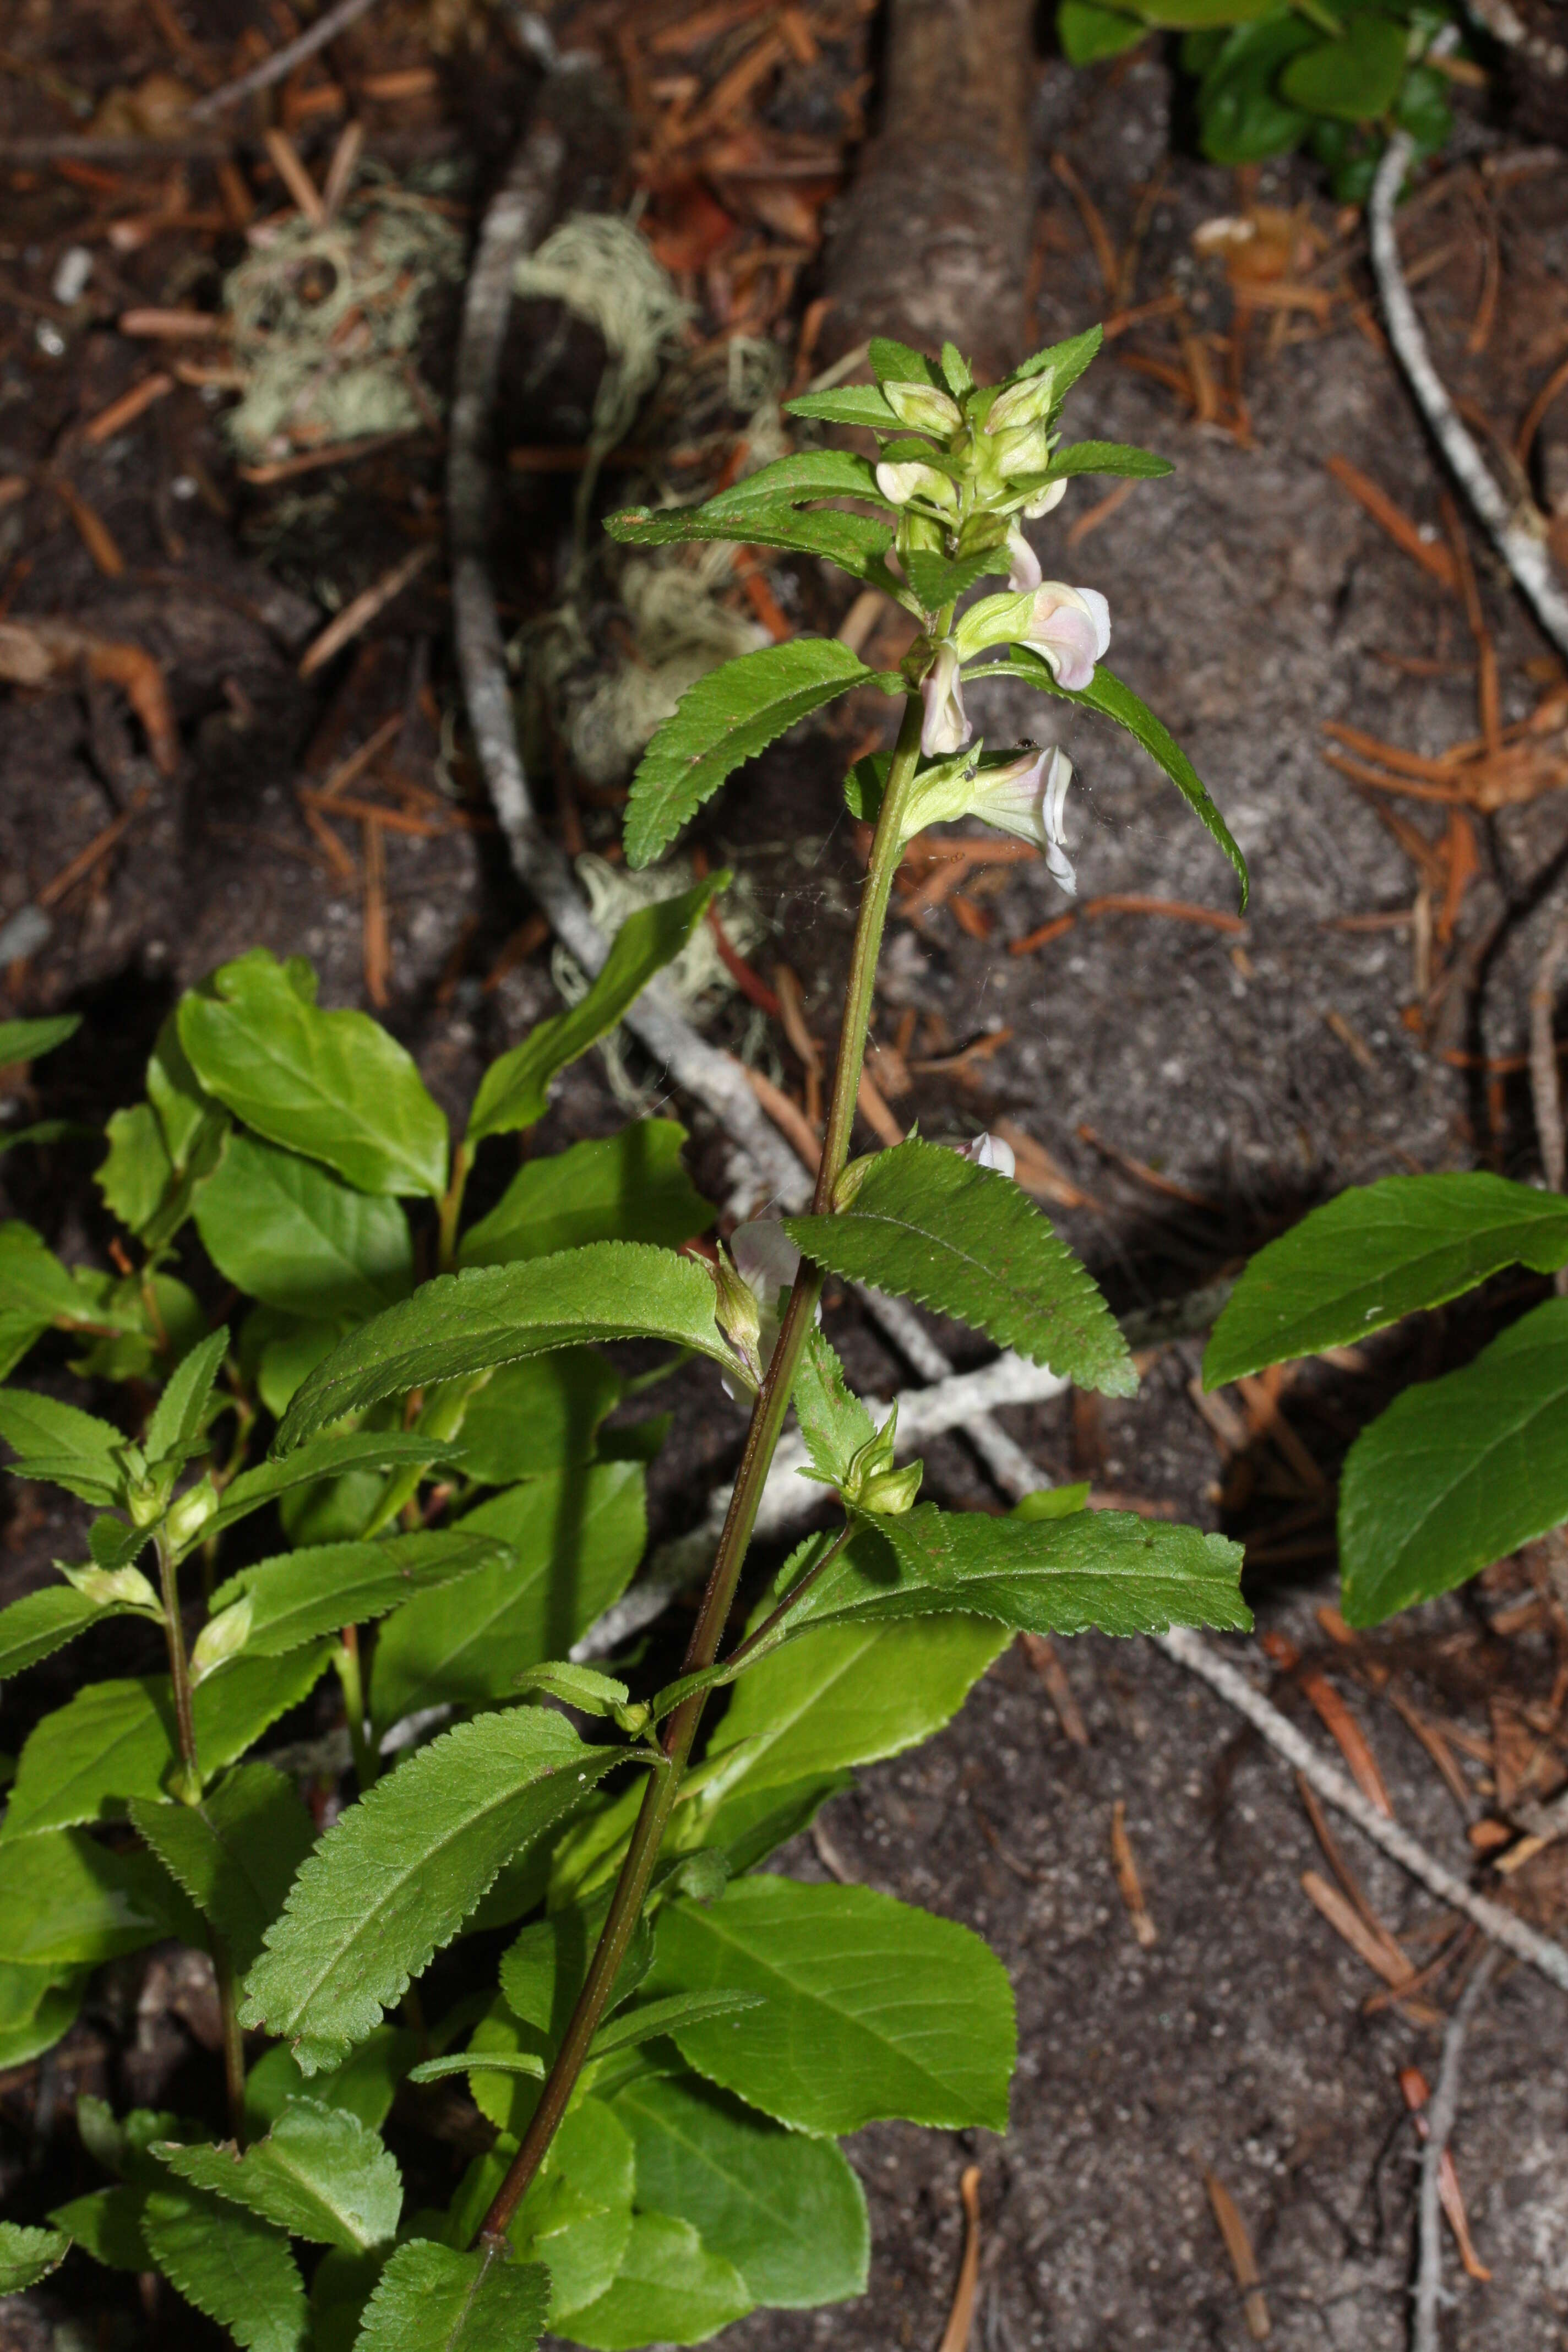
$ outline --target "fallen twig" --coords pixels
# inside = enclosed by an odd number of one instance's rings
[[[1267,2340],[1270,2333],[1270,2320],[1249,2232],[1236,2203],[1227,2188],[1212,2170],[1205,2170],[1204,2177],[1205,2189],[1243,2297],[1243,2308],[1248,2332],[1255,2343]]]
[[[981,2245],[979,2199],[980,2168],[972,2165],[961,2176],[960,2189],[965,2218],[963,2252],[953,2299],[939,2352],[967,2352],[973,2329]]]
[[[1543,539],[1537,535],[1533,516],[1518,513],[1495,481],[1431,361],[1422,328],[1402,272],[1394,221],[1394,207],[1415,152],[1409,134],[1397,131],[1389,142],[1377,172],[1368,208],[1371,254],[1391,341],[1424,415],[1455,474],[1544,630],[1562,652],[1568,653],[1568,600],[1555,583]]]
[[[308,678],[332,658],[396,598],[432,559],[437,551],[432,541],[416,549],[352,601],[312,642],[300,659],[298,671],[301,678]]]
[[[338,0],[301,33],[237,78],[200,98],[188,110],[186,121],[198,121],[208,120],[257,91],[270,87],[333,39],[374,5],[374,0]]]
[[[1458,2099],[1460,2059],[1470,2022],[1501,1960],[1496,1948],[1484,1952],[1449,2019],[1445,2032],[1437,2086],[1427,2111],[1428,2134],[1423,2149],[1419,2200],[1417,2272],[1411,2341],[1412,2352],[1438,2352],[1438,2305],[1441,2290],[1440,2213],[1443,2168],[1455,2122]]]

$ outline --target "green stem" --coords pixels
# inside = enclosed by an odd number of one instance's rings
[[[500,2240],[545,2156],[585,2061],[638,1918],[705,1706],[707,1692],[695,1693],[672,1713],[661,1739],[664,1765],[650,1779],[592,1964],[521,2146],[481,2224],[480,2242]],[[883,797],[858,915],[830,1106],[813,1206],[818,1214],[832,1212],[836,1186],[847,1157],[886,913],[902,845],[902,823],[918,763],[922,708],[918,693],[910,695]],[[806,1337],[814,1322],[825,1279],[822,1268],[802,1262],[770,1365],[759,1390],[731,1500],[682,1672],[698,1673],[713,1664],[727,1623]]]
[[[472,1159],[468,1145],[464,1143],[456,1146],[453,1155],[449,1184],[438,1206],[437,1271],[444,1274],[451,1271],[455,1262],[458,1235],[458,1227]]]
[[[155,1535],[178,1740],[184,1769],[184,1801],[193,1804],[199,1801],[201,1784],[192,1699],[192,1686],[181,1619],[177,1570],[165,1532],[160,1525]]]
[[[379,1761],[378,1752],[367,1733],[362,1663],[357,1625],[343,1627],[340,1645],[332,1656],[342,1692],[353,1759],[362,1797],[378,1778]]]

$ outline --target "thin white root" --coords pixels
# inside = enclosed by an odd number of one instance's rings
[[[1440,2183],[1443,2162],[1455,2126],[1458,2099],[1460,2058],[1470,2022],[1500,1962],[1501,1953],[1495,1947],[1483,1953],[1446,2025],[1437,2086],[1426,2111],[1427,2135],[1423,2147],[1419,2189],[1417,2277],[1414,2303],[1411,2352],[1439,2352],[1438,2307],[1441,2295],[1441,2235]]]
[[[1504,47],[1517,50],[1554,79],[1568,73],[1568,48],[1530,30],[1508,0],[1466,0],[1468,14]]]
[[[1395,205],[1415,151],[1409,134],[1400,131],[1390,140],[1377,172],[1367,212],[1371,255],[1390,339],[1423,414],[1453,471],[1547,635],[1568,656],[1568,598],[1556,583],[1538,518],[1528,501],[1515,508],[1499,488],[1436,370],[1401,267],[1394,220]]]

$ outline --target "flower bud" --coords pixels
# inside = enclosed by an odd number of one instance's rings
[[[991,470],[1008,482],[1045,473],[1051,460],[1052,438],[1043,423],[998,436],[994,445]]]
[[[703,1261],[716,1288],[715,1320],[738,1357],[752,1388],[760,1386],[763,1370],[759,1349],[762,1318],[757,1297],[721,1250],[717,1263]]]
[[[1062,478],[1047,485],[1044,488],[1026,502],[1020,510],[1024,518],[1029,520],[1038,520],[1052,511],[1067,495],[1068,478]]]
[[[253,1614],[253,1599],[247,1592],[242,1598],[209,1620],[197,1637],[190,1654],[191,1682],[195,1685],[245,1648],[249,1635]]]
[[[959,751],[970,742],[973,729],[964,711],[958,651],[952,640],[944,640],[936,647],[935,658],[920,687],[924,709],[921,742],[921,751],[927,757],[942,757]]]
[[[147,1475],[129,1484],[127,1490],[127,1507],[133,1526],[141,1529],[153,1526],[162,1515],[169,1481],[153,1475]]]
[[[56,1565],[70,1585],[100,1606],[120,1605],[148,1611],[162,1617],[163,1612],[158,1595],[146,1577],[134,1567],[113,1570],[94,1567],[74,1567],[57,1561]]]
[[[943,509],[957,512],[957,492],[952,481],[933,467],[914,460],[902,462],[881,462],[875,467],[879,491],[890,504],[902,508],[917,498]]]
[[[1019,641],[1033,619],[1037,593],[997,593],[981,598],[960,616],[952,634],[961,660],[970,660],[990,646]]]
[[[176,1549],[183,1550],[195,1541],[203,1528],[217,1510],[218,1497],[209,1477],[204,1477],[177,1499],[169,1509],[165,1524],[168,1539]]]
[[[893,1459],[897,1423],[896,1404],[884,1425],[857,1451],[850,1460],[841,1489],[846,1503],[868,1513],[884,1516],[900,1516],[914,1506],[923,1475],[923,1464],[920,1459],[896,1469]]]
[[[1016,1174],[1016,1156],[1012,1149],[1005,1140],[987,1132],[984,1132],[961,1150],[959,1156],[973,1165],[997,1172],[1010,1179]]]
[[[834,1212],[843,1212],[851,1206],[870,1170],[881,1155],[878,1152],[872,1152],[859,1157],[848,1162],[841,1173],[835,1187],[833,1202]]]
[[[1060,583],[1045,582],[1036,590],[1029,619],[1016,641],[1026,644],[1047,659],[1060,687],[1078,692],[1092,683],[1096,665],[1108,649],[1110,634],[1109,609],[1104,594],[1091,589],[1076,589]]]
[[[992,436],[1029,425],[1049,415],[1054,386],[1054,369],[1047,369],[1035,375],[1014,382],[1001,388],[985,418],[984,431]]]
[[[901,423],[912,429],[945,437],[962,427],[963,415],[954,400],[945,392],[927,384],[890,381],[881,385],[883,396]]]

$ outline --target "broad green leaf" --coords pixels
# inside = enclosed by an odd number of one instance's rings
[[[875,1425],[866,1405],[849,1391],[840,1360],[820,1328],[814,1327],[808,1334],[792,1398],[814,1469],[825,1482],[837,1486],[844,1480],[853,1455],[875,1434]]]
[[[222,1157],[195,1196],[195,1217],[202,1241],[218,1271],[240,1290],[275,1307],[314,1320],[365,1319],[406,1295],[413,1282],[412,1245],[406,1214],[397,1200],[353,1189],[308,1159],[236,1132],[229,1136]]]
[[[631,1241],[676,1247],[710,1227],[716,1212],[694,1188],[679,1158],[687,1132],[673,1119],[633,1120],[613,1138],[578,1143],[559,1153],[523,1164],[493,1210],[465,1233],[458,1252],[459,1265],[471,1266],[523,1260],[603,1240]]]
[[[593,1348],[568,1348],[501,1368],[468,1400],[460,1433],[464,1473],[480,1484],[502,1486],[579,1466],[594,1459],[602,1422],[621,1400],[623,1380],[606,1357]]]
[[[755,2299],[733,2264],[708,2250],[690,2223],[656,2212],[640,2210],[636,2215],[616,2281],[600,2297],[580,2309],[553,2314],[554,2326],[573,2341],[597,2352],[625,2352],[651,2344],[683,2346],[700,2343],[752,2308]]]
[[[54,2209],[52,2219],[85,2252],[104,2267],[135,2273],[152,2271],[155,2266],[142,2231],[141,2221],[146,2192],[142,2189],[122,2184],[91,2192]]]
[[[1289,60],[1279,78],[1280,95],[1290,104],[1310,113],[1352,121],[1369,121],[1385,113],[1396,96],[1405,69],[1408,35],[1405,24],[1367,8],[1348,16],[1342,37],[1308,50]]]
[[[0,1681],[15,1675],[56,1651],[100,1621],[126,1612],[121,1604],[100,1602],[66,1584],[37,1590],[0,1612]]]
[[[219,1507],[200,1532],[204,1542],[294,1488],[365,1469],[389,1469],[399,1465],[462,1459],[460,1447],[419,1433],[387,1431],[359,1431],[314,1435],[283,1459],[270,1460],[237,1475],[223,1491]]]
[[[1197,32],[1242,25],[1268,16],[1278,4],[1278,0],[1136,0],[1138,12],[1147,24],[1167,30]]]
[[[878,386],[844,385],[826,392],[801,395],[784,403],[785,414],[820,422],[864,426],[877,431],[900,432],[905,428]]]
[[[269,1412],[280,1420],[301,1381],[337,1343],[342,1328],[337,1324],[297,1318],[269,1307],[257,1307],[247,1318],[239,1334],[238,1353],[242,1370]]]
[[[314,2076],[310,2095],[319,2102],[349,2114],[372,2131],[378,2131],[391,2109],[398,2087],[418,2055],[419,2040],[408,2028],[382,2025],[354,2047],[338,2069]],[[245,2118],[247,2134],[258,2137],[275,2124],[289,2101],[300,2095],[300,2073],[287,2044],[275,2043],[263,2053],[247,2072],[245,2093]]]
[[[619,1023],[652,979],[684,950],[710,901],[730,883],[728,872],[711,874],[684,893],[659,900],[629,915],[616,935],[605,962],[581,1003],[538,1024],[521,1043],[489,1066],[480,1085],[468,1122],[468,1141],[472,1146],[489,1135],[531,1127],[544,1115],[552,1080]]]
[[[228,2330],[244,2352],[300,2352],[306,2341],[306,2305],[300,2273],[286,2240],[253,2215],[195,2191],[155,2190],[146,2197],[140,2227],[157,2267],[189,2304]]]
[[[1568,1264],[1568,1201],[1482,1171],[1390,1178],[1349,1190],[1315,1210],[1251,1259],[1220,1316],[1204,1359],[1205,1385],[1213,1388],[1277,1362],[1356,1341],[1414,1311],[1442,1305],[1516,1262],[1544,1275]]]
[[[0,1070],[38,1059],[68,1040],[80,1025],[81,1014],[64,1014],[28,1020],[22,1019],[0,1022]]]
[[[48,1460],[50,1480],[89,1502],[103,1507],[120,1501],[125,1480],[116,1455],[125,1441],[111,1424],[55,1399],[23,1389],[0,1389],[0,1435],[19,1457],[10,1467],[14,1475],[26,1475],[29,1460]]]
[[[268,1930],[268,1948],[247,1977],[242,2020],[292,2042],[301,2070],[310,2074],[337,2063],[350,2044],[368,2034],[479,1903],[503,1863],[564,1818],[624,1751],[585,1748],[559,1715],[525,1707],[485,1716],[459,1727],[419,1751],[340,1817],[298,1874],[283,1916]]]
[[[139,1234],[150,1224],[163,1200],[174,1174],[157,1117],[151,1104],[142,1103],[116,1111],[106,1124],[110,1150],[95,1173],[95,1181],[111,1214],[133,1234]]]
[[[1021,1631],[1069,1634],[1094,1628],[1117,1635],[1163,1632],[1173,1624],[1205,1624],[1246,1631],[1252,1621],[1238,1594],[1242,1548],[1221,1536],[1130,1513],[1080,1510],[1050,1519],[945,1512],[924,1504],[902,1516],[858,1517],[855,1540],[802,1602],[797,1622],[886,1622],[953,1609],[987,1616]]]
[[[203,1938],[200,1920],[155,1860],[144,1852],[112,1852],[83,1831],[62,1831],[0,1845],[0,1960],[33,1966],[86,1966],[119,1957],[170,1937],[199,1944]]]
[[[236,1768],[197,1807],[131,1800],[130,1815],[142,1837],[222,1938],[237,1976],[247,1970],[260,1951],[266,1927],[279,1912],[290,1883],[314,1841],[313,1826],[290,1780],[264,1762],[254,1762]]]
[[[525,1927],[502,1957],[499,1971],[500,1988],[512,2014],[554,2045],[560,2042],[584,1979],[609,1909],[607,1892],[581,1906],[563,1906]],[[636,1991],[653,1959],[653,1941],[650,1925],[644,1916],[634,1930],[619,1968],[606,2009],[606,2014]]]
[[[267,2136],[240,2153],[232,2141],[222,2147],[161,2144],[153,2150],[181,2179],[308,2242],[363,2252],[393,2240],[402,2205],[403,2189],[397,2163],[375,2133],[343,2110],[301,2095],[289,2100]]]
[[[135,1275],[116,1280],[79,1271],[75,1278],[88,1299],[83,1329],[91,1333],[90,1342],[72,1362],[69,1369],[81,1379],[160,1383],[182,1357],[207,1336],[208,1319],[198,1300],[185,1284],[169,1274]]]
[[[1074,66],[1083,66],[1120,54],[1146,37],[1148,29],[1138,18],[1096,4],[1096,0],[1059,0],[1056,20],[1058,37],[1063,54]]]
[[[25,2022],[0,2029],[0,2073],[24,2065],[53,2048],[72,2029],[81,2011],[92,1970],[83,1968],[72,1971],[44,1994],[33,2014]]]
[[[529,2352],[537,2342],[550,2308],[549,2275],[542,2264],[511,2262],[489,2249],[462,2253],[429,2241],[412,2240],[395,2252],[366,2306],[355,2352]]]
[[[455,1533],[471,1540],[489,1539],[508,1547],[510,1556],[501,1564],[409,1602],[384,1624],[378,1638],[371,1686],[372,1711],[378,1733],[407,1713],[438,1703],[476,1706],[511,1696],[521,1670],[564,1655],[584,1630],[625,1590],[641,1558],[647,1535],[641,1465],[614,1462],[543,1476],[493,1497],[465,1516]]]
[[[60,2231],[28,2227],[11,2222],[0,2222],[0,2296],[24,2293],[39,2283],[59,2266],[68,2250],[69,2239]]]
[[[58,1827],[123,1817],[128,1801],[136,1796],[155,1803],[168,1796],[171,1778],[180,1765],[172,1690],[165,1675],[91,1684],[37,1727],[22,1749],[0,1846]],[[192,1696],[200,1769],[207,1779],[238,1756],[276,1719],[307,1695],[327,1664],[325,1648],[277,1660],[239,1658],[203,1681]]]
[[[892,536],[887,525],[861,515],[825,509],[801,509],[781,502],[768,505],[758,504],[713,517],[706,508],[628,510],[610,520],[606,527],[618,541],[641,547],[695,541],[727,541],[818,556],[851,576],[893,590],[897,584],[883,562]]]
[[[584,2095],[567,2115],[507,2232],[514,2252],[521,2259],[544,2263],[551,2275],[552,2310],[559,2315],[597,2299],[613,2283],[631,2240],[636,2184],[634,2147],[624,2121],[601,2100]],[[507,2158],[502,2158],[489,2196],[493,2196]]]
[[[441,1195],[447,1181],[447,1137],[445,1118],[426,1090],[412,1059],[379,1024],[357,1011],[322,1012],[300,993],[288,970],[259,948],[220,968],[201,991],[186,993],[179,1007],[179,1039],[203,1087],[269,1141],[324,1161],[357,1189],[369,1193]]]
[[[1371,1625],[1415,1602],[1435,1597],[1568,1519],[1568,1299],[1552,1298],[1521,1318],[1463,1369],[1406,1389],[1352,1446],[1342,1479],[1339,1531],[1344,1612],[1351,1624]]]
[[[1004,676],[1021,679],[1045,692],[1099,711],[1124,728],[1157,762],[1227,856],[1239,879],[1239,907],[1245,912],[1250,887],[1245,858],[1196,771],[1164,726],[1129,688],[1100,664],[1089,687],[1078,692],[1058,686],[1047,662],[1021,647],[1016,647],[1009,660],[973,667],[964,674],[970,679]]]
[[[1088,441],[1062,447],[1054,454],[1045,475],[1047,479],[1100,475],[1142,479],[1160,478],[1174,471],[1171,462],[1156,454],[1134,446],[1099,441]]]
[[[0,2036],[33,2021],[51,1992],[73,1984],[81,1972],[57,1966],[43,1966],[0,1962]]]
[[[12,1219],[0,1223],[0,1378],[4,1378],[46,1329],[53,1326],[77,1329],[85,1325],[103,1325],[116,1331],[135,1328],[140,1318],[119,1303],[108,1277],[87,1270],[69,1270],[47,1249],[40,1235],[23,1221]]]
[[[843,2134],[892,2117],[944,2128],[1007,2128],[1007,2088],[1016,2049],[1012,1992],[1001,1963],[972,1931],[862,1886],[809,1885],[767,1874],[736,1881],[710,1906],[679,1901],[659,1914],[656,1960],[647,1990],[741,1989],[762,1992],[764,2005],[732,2018],[676,2030],[674,2038],[689,2065],[790,2127],[817,2136]]]
[[[944,1147],[913,1139],[876,1156],[847,1208],[832,1214],[785,1218],[784,1229],[805,1254],[835,1273],[951,1314],[1083,1386],[1118,1396],[1135,1393],[1137,1381],[1126,1342],[1090,1276],[1018,1185],[998,1171],[977,1167]]]
[[[505,1569],[510,1561],[510,1547],[503,1540],[463,1528],[303,1549],[272,1558],[238,1572],[214,1593],[210,1606],[215,1615],[248,1595],[253,1607],[246,1650],[251,1656],[277,1656],[350,1625],[372,1622],[426,1591],[470,1576],[483,1568]]]
[[[859,684],[870,682],[873,674],[845,646],[832,639],[798,638],[741,656],[698,681],[681,698],[676,712],[654,738],[634,775],[626,828],[626,856],[634,868],[649,865],[731,773],[806,716]]]
[[[351,1334],[300,1387],[279,1430],[274,1451],[285,1455],[329,1423],[383,1398],[586,1341],[645,1337],[690,1348],[734,1372],[738,1362],[715,1321],[716,1287],[710,1276],[691,1260],[642,1244],[600,1243],[519,1265],[478,1268],[426,1283],[410,1298]]]
[[[166,1149],[175,1171],[183,1172],[194,1159],[203,1129],[224,1117],[221,1108],[202,1086],[180,1040],[177,1007],[168,1013],[162,1024],[146,1070],[147,1095],[158,1118]]]
[[[208,1400],[228,1349],[227,1328],[221,1326],[183,1357],[170,1377],[148,1423],[142,1446],[149,1464],[156,1465],[174,1454],[183,1461],[196,1447],[207,1413]]]
[[[1321,35],[1304,15],[1293,12],[1265,15],[1261,21],[1235,24],[1230,32],[1217,32],[1218,50],[1204,70],[1197,98],[1201,146],[1209,160],[1237,166],[1290,149],[1309,129],[1312,118],[1285,103],[1277,92],[1280,70],[1292,55],[1318,45]],[[1208,24],[1213,24],[1218,8],[1209,0]]]
[[[635,2138],[637,2194],[642,2203],[692,2224],[709,2251],[733,2263],[758,2304],[803,2309],[858,2295],[866,2289],[869,2241],[865,2199],[855,2173],[835,2144],[786,2131],[731,2095],[693,2076],[632,2082],[616,2095],[612,2107]]]
[[[1056,407],[1098,354],[1103,341],[1103,327],[1098,323],[1076,336],[1038,352],[1018,368],[1010,381],[1026,380],[1050,370],[1053,377],[1052,406]]]

